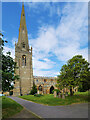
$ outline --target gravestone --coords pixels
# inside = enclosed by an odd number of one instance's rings
[[[68,96],[68,92],[66,92],[65,96]]]
[[[37,94],[39,94],[39,90],[38,89]]]
[[[42,90],[42,94],[43,96],[43,92]]]
[[[63,93],[62,95],[62,99],[65,99],[65,95]]]
[[[59,91],[58,96],[60,99],[61,97],[61,95]]]
[[[57,92],[55,90],[54,92],[54,97],[56,97],[57,96]]]

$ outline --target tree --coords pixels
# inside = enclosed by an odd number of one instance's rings
[[[33,81],[33,86],[31,91],[30,94],[35,95],[33,94],[37,93],[37,89],[35,83]]]
[[[86,81],[82,81],[82,82],[79,86],[78,90],[81,92],[84,92],[90,89],[90,80],[89,82],[90,76],[90,71],[88,71],[86,78],[87,80]]]
[[[84,82],[89,82],[87,78],[88,76],[89,71],[90,67],[89,69],[89,63],[81,56],[83,55],[77,55],[72,58],[73,59],[68,60],[67,64],[63,65],[60,71],[60,75],[58,75],[57,82],[58,86],[62,86],[64,89],[64,87],[68,87],[70,90],[70,95],[73,95],[72,86],[73,88],[77,86],[78,86]]]
[[[2,58],[0,62],[2,67],[1,71],[2,77],[2,90],[5,91],[11,91],[9,90],[13,89],[13,87],[12,83],[15,79],[19,79],[19,76],[14,74],[15,72],[16,67],[17,69],[16,65],[16,61],[15,63],[13,59],[10,55],[12,54],[9,52],[7,52],[5,56],[3,53],[3,49],[4,45],[5,41],[6,43],[8,42],[3,40],[2,37],[3,36],[0,32],[0,37],[1,35],[0,40],[0,48],[1,56]]]

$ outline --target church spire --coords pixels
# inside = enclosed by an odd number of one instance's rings
[[[28,38],[27,31],[26,23],[25,14],[24,7],[24,3],[22,3],[22,7],[21,18],[20,23],[19,32],[18,43],[17,43],[20,48],[26,50],[30,51],[29,50]]]

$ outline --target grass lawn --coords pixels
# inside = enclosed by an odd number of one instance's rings
[[[4,96],[2,98],[2,118],[7,118],[19,112],[24,108],[16,102],[11,99]]]
[[[55,99],[53,94],[48,94],[47,96],[47,94],[43,96],[37,97],[33,95],[27,95],[21,96],[19,97],[30,101],[32,101],[38,103],[47,105],[51,106],[62,105],[68,105],[76,103],[84,103],[88,102],[88,92],[79,92],[75,93],[73,96],[68,95],[70,96],[68,96],[64,99],[63,99],[56,97]]]

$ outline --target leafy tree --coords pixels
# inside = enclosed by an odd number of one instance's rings
[[[5,41],[6,43],[8,42],[3,40],[2,37],[3,36],[0,32],[0,37],[1,35],[0,40],[0,46],[1,58],[2,58],[0,62],[0,63],[2,67],[1,71],[2,77],[2,90],[5,91],[11,91],[9,90],[13,89],[13,87],[12,83],[15,79],[19,79],[19,76],[14,74],[15,72],[15,68],[17,68],[16,65],[16,61],[15,63],[13,59],[10,55],[12,54],[9,52],[7,52],[5,56],[3,53],[3,49],[4,45]]]
[[[37,93],[37,88],[34,82],[33,81],[33,86],[31,91],[30,94],[35,95],[33,94]]]
[[[84,92],[90,89],[90,80],[89,82],[90,76],[90,71],[88,71],[86,78],[88,80],[82,81],[82,82],[79,86],[78,91],[83,92]]]
[[[68,60],[67,64],[63,65],[60,71],[60,76],[59,74],[57,80],[57,84],[60,88],[61,85],[62,88],[67,87],[70,89],[70,95],[73,95],[72,86],[73,88],[80,85],[84,82],[88,82],[86,83],[90,82],[87,80],[90,80],[86,78],[88,78],[89,68],[89,63],[81,56],[83,55],[77,55],[72,58],[73,59]]]

